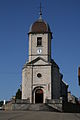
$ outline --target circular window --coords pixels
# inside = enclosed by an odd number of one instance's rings
[[[42,76],[39,72],[37,75],[38,78],[42,77]]]

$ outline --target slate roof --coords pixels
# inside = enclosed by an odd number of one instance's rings
[[[49,24],[42,19],[39,19],[33,23],[30,27],[29,31],[29,35],[31,33],[51,33],[51,37],[52,35],[51,31],[49,25]]]

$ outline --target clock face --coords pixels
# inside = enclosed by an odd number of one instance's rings
[[[39,54],[41,54],[42,50],[40,49],[38,49],[37,52]]]

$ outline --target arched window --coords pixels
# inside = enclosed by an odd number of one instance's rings
[[[38,47],[42,46],[42,37],[37,37],[37,47]]]

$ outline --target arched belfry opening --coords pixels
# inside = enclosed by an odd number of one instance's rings
[[[41,89],[37,89],[35,92],[35,103],[43,103],[43,90]]]

